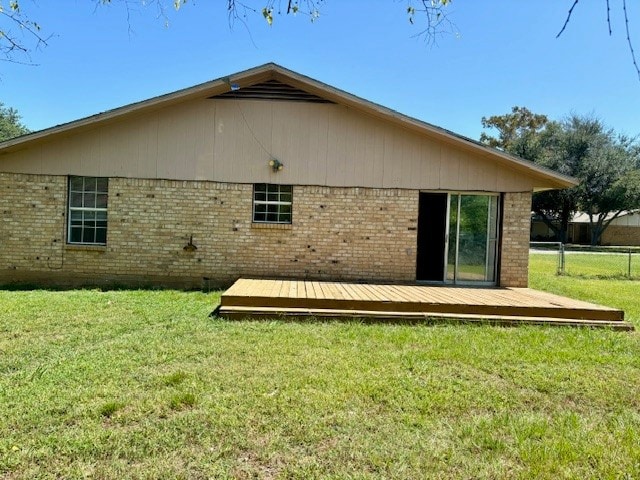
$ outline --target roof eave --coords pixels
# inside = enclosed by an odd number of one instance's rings
[[[223,77],[190,87],[137,102],[62,124],[10,139],[0,143],[0,154],[14,151],[23,144],[37,141],[78,129],[83,129],[112,121],[126,115],[134,114],[143,111],[150,111],[188,100],[221,94],[231,90],[231,84],[237,83],[240,87],[248,85],[258,81],[263,81],[273,78],[273,68],[276,64],[266,64],[229,76]]]
[[[483,156],[489,156],[524,172],[544,180],[544,185],[540,185],[537,189],[544,190],[568,188],[578,185],[579,181],[572,177],[561,174],[531,162],[490,147],[472,139],[406,115],[389,108],[362,98],[311,78],[284,68],[276,64],[272,64],[274,69],[274,79],[300,82],[297,86],[323,97],[341,104],[349,106],[369,114],[392,120],[396,123],[418,130],[447,143],[462,146]]]

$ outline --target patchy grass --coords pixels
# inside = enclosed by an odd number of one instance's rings
[[[640,478],[640,335],[599,330],[532,327],[370,325],[362,323],[230,322],[208,317],[219,295],[170,291],[79,291],[0,291],[0,478],[434,478]],[[630,319],[639,325],[638,282],[585,281],[539,273],[532,264],[533,286],[629,309]]]
[[[104,417],[110,418],[113,415],[119,410],[124,407],[123,403],[116,401],[108,401],[99,408],[99,414]]]

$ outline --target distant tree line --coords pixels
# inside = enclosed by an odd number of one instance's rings
[[[636,139],[616,133],[597,118],[590,116],[571,115],[560,121],[551,121],[544,115],[534,113],[524,107],[515,107],[507,114],[481,118],[483,127],[490,131],[481,133],[481,142],[531,161],[557,172],[577,178],[580,182],[578,186],[568,189],[534,193],[532,209],[554,233],[559,241],[566,242],[569,222],[575,213],[584,211],[589,217],[591,232],[591,245],[598,245],[603,233],[612,221],[626,211],[640,208],[640,146]]]

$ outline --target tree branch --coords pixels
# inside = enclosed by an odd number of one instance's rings
[[[626,34],[626,38],[633,65],[640,81],[640,68],[638,64],[632,42],[629,29],[629,20],[627,8],[627,0],[622,0],[622,5],[624,16]],[[564,23],[556,38],[558,38],[562,35],[570,21],[574,10],[580,0],[574,0],[569,10]],[[610,0],[606,0],[607,16],[607,23],[609,35],[612,36],[612,30],[610,12]]]
[[[413,37],[423,37],[427,44],[436,45],[438,36],[450,31],[455,31],[455,26],[448,17],[444,9],[449,1],[445,0],[419,0],[420,8],[415,8],[413,0],[407,0],[407,13],[409,17],[409,21],[413,26],[416,13],[421,15],[425,18],[426,27]]]
[[[617,219],[625,210],[618,210],[611,218],[605,221],[603,221],[603,227],[604,225],[603,231],[611,224],[613,220]]]
[[[557,223],[558,220],[548,215],[544,209],[537,208],[533,208],[534,212],[538,215],[543,222],[554,234],[557,238],[561,238],[561,229],[554,223],[554,219]]]
[[[31,49],[24,43],[19,41],[12,33],[10,29],[0,30],[0,53],[5,57],[4,60],[21,64],[34,65],[31,61],[29,53]],[[20,31],[28,34],[36,41],[34,49],[38,49],[43,46],[47,46],[50,36],[46,38],[39,33],[41,27],[36,23],[23,16],[18,8],[9,12],[0,8],[0,16],[8,20],[10,24],[17,26]],[[14,52],[18,52],[28,58],[29,62],[24,62],[16,60],[13,56]]]
[[[566,28],[571,18],[573,11],[577,4],[578,4],[579,0],[574,0],[574,2],[570,8],[564,23],[561,29],[557,35],[556,34],[556,38],[559,38],[562,34]]]
[[[640,69],[636,60],[634,49],[630,38],[629,27],[629,23],[626,2],[626,0],[623,0],[623,7],[625,23],[627,41],[632,58],[632,61],[637,73],[640,81]]]

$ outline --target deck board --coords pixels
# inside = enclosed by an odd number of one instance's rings
[[[235,307],[246,313],[245,309],[284,314],[305,310],[317,312],[375,312],[379,315],[391,317],[401,315],[412,317],[423,315],[486,317],[496,319],[500,317],[514,323],[516,318],[555,318],[559,324],[565,321],[624,322],[624,311],[526,288],[481,288],[409,285],[363,284],[293,280],[238,279],[221,297],[221,312],[229,312]]]

